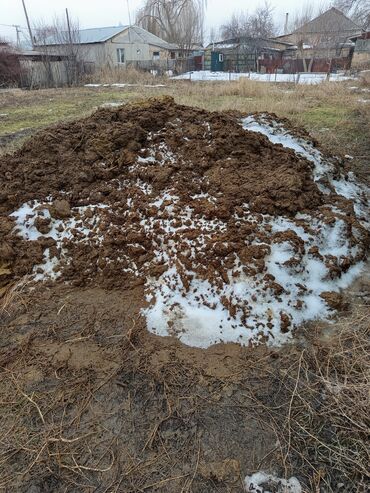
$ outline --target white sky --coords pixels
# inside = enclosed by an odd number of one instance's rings
[[[31,22],[36,22],[42,19],[47,22],[52,20],[54,16],[64,15],[65,8],[69,8],[70,16],[78,19],[81,28],[111,26],[121,24],[128,24],[128,17],[127,0],[25,0]],[[233,11],[252,11],[264,0],[208,0],[208,4],[206,16],[206,25],[207,31],[211,26],[217,27],[230,17]],[[15,39],[15,29],[1,24],[11,25],[16,24],[26,28],[26,23],[21,0],[0,0],[0,35]],[[274,8],[276,22],[283,26],[285,12],[292,12],[302,5],[295,0],[271,0],[271,4]],[[129,0],[132,20],[135,20],[135,12],[142,4],[144,0]],[[309,3],[317,3],[315,0]]]

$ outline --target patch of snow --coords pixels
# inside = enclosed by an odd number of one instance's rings
[[[235,342],[246,345],[268,339],[268,344],[281,345],[291,337],[291,331],[281,332],[282,313],[286,316],[292,326],[297,326],[308,320],[329,318],[333,314],[320,295],[325,291],[337,292],[350,284],[361,271],[363,264],[358,262],[339,278],[331,279],[325,263],[325,256],[337,256],[338,262],[348,256],[355,256],[357,251],[346,238],[344,221],[340,219],[329,225],[322,219],[307,216],[307,221],[316,233],[309,234],[293,220],[264,215],[260,228],[266,232],[271,230],[271,235],[289,230],[294,231],[305,243],[304,252],[297,252],[289,242],[275,243],[272,238],[271,250],[265,261],[266,269],[262,274],[246,275],[239,260],[236,256],[233,268],[227,271],[228,281],[219,286],[214,285],[198,276],[196,272],[186,270],[177,256],[176,245],[161,243],[161,252],[165,250],[168,269],[157,279],[149,279],[146,284],[148,298],[155,301],[143,311],[149,331],[162,336],[175,335],[187,345],[204,348],[219,342]],[[271,275],[283,289],[278,295],[264,280]],[[189,248],[201,249],[201,238],[197,238],[197,242],[189,242]],[[198,227],[200,219],[191,214],[191,210],[186,212],[193,220],[192,227]],[[317,259],[309,252],[311,247],[317,247],[322,257]],[[223,229],[219,224],[208,225],[211,234]],[[190,281],[185,287],[181,274],[182,270]],[[233,307],[233,317],[225,304],[226,299]],[[246,219],[250,220],[253,214],[246,211]],[[161,224],[166,233],[172,231]]]
[[[251,72],[247,73],[222,72],[200,71],[196,71],[194,72],[188,72],[171,78],[177,80],[208,81],[233,81],[245,78],[256,81],[265,82],[278,82],[306,84],[317,84],[327,81],[327,73],[311,73],[289,74],[264,74]],[[339,82],[353,79],[355,77],[347,76],[340,74],[330,74],[329,82]]]
[[[109,102],[101,104],[101,106],[99,107],[103,108],[118,107],[123,105],[124,104],[123,100],[122,102]]]
[[[276,122],[270,123],[261,116],[257,119],[253,116],[250,116],[242,119],[242,125],[244,129],[254,132],[260,133],[266,136],[273,144],[280,144],[284,147],[294,150],[297,154],[302,156],[314,163],[314,179],[317,180],[332,170],[333,168],[324,158],[321,152],[314,147],[313,144],[302,138],[296,137],[292,135],[280,124]]]
[[[105,84],[97,83],[88,83],[90,84],[85,84],[84,87],[92,88],[101,87],[126,88],[124,87],[140,87],[155,88],[159,88],[166,87],[166,85],[162,84],[140,84],[120,83]]]
[[[246,477],[244,481],[245,487],[245,491],[249,493],[270,493],[273,491],[277,493],[302,493],[302,488],[297,478],[293,476],[289,479],[280,478],[272,474],[265,472],[261,471]]]
[[[53,218],[50,214],[49,208],[52,203],[51,201],[42,203],[34,201],[23,204],[20,208],[9,215],[14,219],[16,224],[13,231],[24,239],[30,241],[36,241],[42,238],[53,238],[56,243],[56,247],[60,254],[59,259],[55,257],[51,257],[50,249],[46,248],[44,252],[44,259],[42,264],[34,266],[33,273],[33,280],[38,281],[46,279],[55,280],[60,274],[58,270],[59,263],[62,258],[68,262],[65,248],[63,245],[65,240],[71,240],[83,242],[87,240],[92,230],[96,227],[100,220],[99,214],[95,211],[93,217],[89,218],[83,217],[87,209],[95,209],[100,210],[108,207],[104,204],[99,204],[92,206],[85,206],[72,208],[72,217],[64,220]],[[37,217],[50,220],[49,224],[50,230],[46,233],[41,233],[36,227],[35,221]]]

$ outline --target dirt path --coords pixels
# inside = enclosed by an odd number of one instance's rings
[[[143,322],[132,309],[134,300],[141,295],[140,288],[127,292],[57,287],[25,297],[19,296],[19,308],[3,321],[1,332],[1,367],[5,370],[2,374],[1,393],[6,405],[2,407],[3,452],[6,465],[1,474],[2,485],[9,491],[59,492],[64,491],[104,491],[111,484],[111,491],[222,491],[243,491],[242,480],[246,474],[262,467],[271,467],[279,453],[272,422],[268,423],[262,411],[263,402],[279,405],[280,399],[277,380],[273,376],[279,364],[279,352],[263,348],[253,351],[236,345],[216,346],[206,351],[189,348],[170,338],[160,338],[150,335],[144,328]]]

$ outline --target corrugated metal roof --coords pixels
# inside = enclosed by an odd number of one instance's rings
[[[178,49],[177,45],[169,43],[140,27],[136,26],[130,26],[124,26],[103,27],[99,28],[82,29],[76,34],[72,34],[74,44],[81,44],[102,43],[127,30],[127,42],[132,43],[142,43],[149,44],[167,49]],[[54,45],[67,44],[68,36],[67,32],[63,32],[60,36],[49,36],[41,45]],[[64,42],[60,42],[62,38]]]
[[[76,43],[83,44],[98,43],[106,41],[125,30],[129,27],[127,26],[115,26],[111,27],[94,28],[86,29],[82,29],[75,33],[72,34],[73,41]],[[60,40],[68,40],[68,32],[63,32],[58,36],[54,35],[48,36],[42,44],[47,45],[54,45],[65,44]]]
[[[357,30],[361,33],[361,28],[339,10],[333,7],[292,32],[299,34],[306,33],[304,34],[319,33],[341,32],[344,34],[347,32],[352,32]]]
[[[178,49],[179,47],[175,44],[167,42],[157,36],[142,28],[138,26],[131,26],[130,31],[131,41],[145,43],[160,47],[167,49]]]

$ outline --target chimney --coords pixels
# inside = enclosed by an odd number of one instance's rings
[[[288,34],[288,23],[289,13],[286,13],[286,16],[284,28],[284,34]]]

